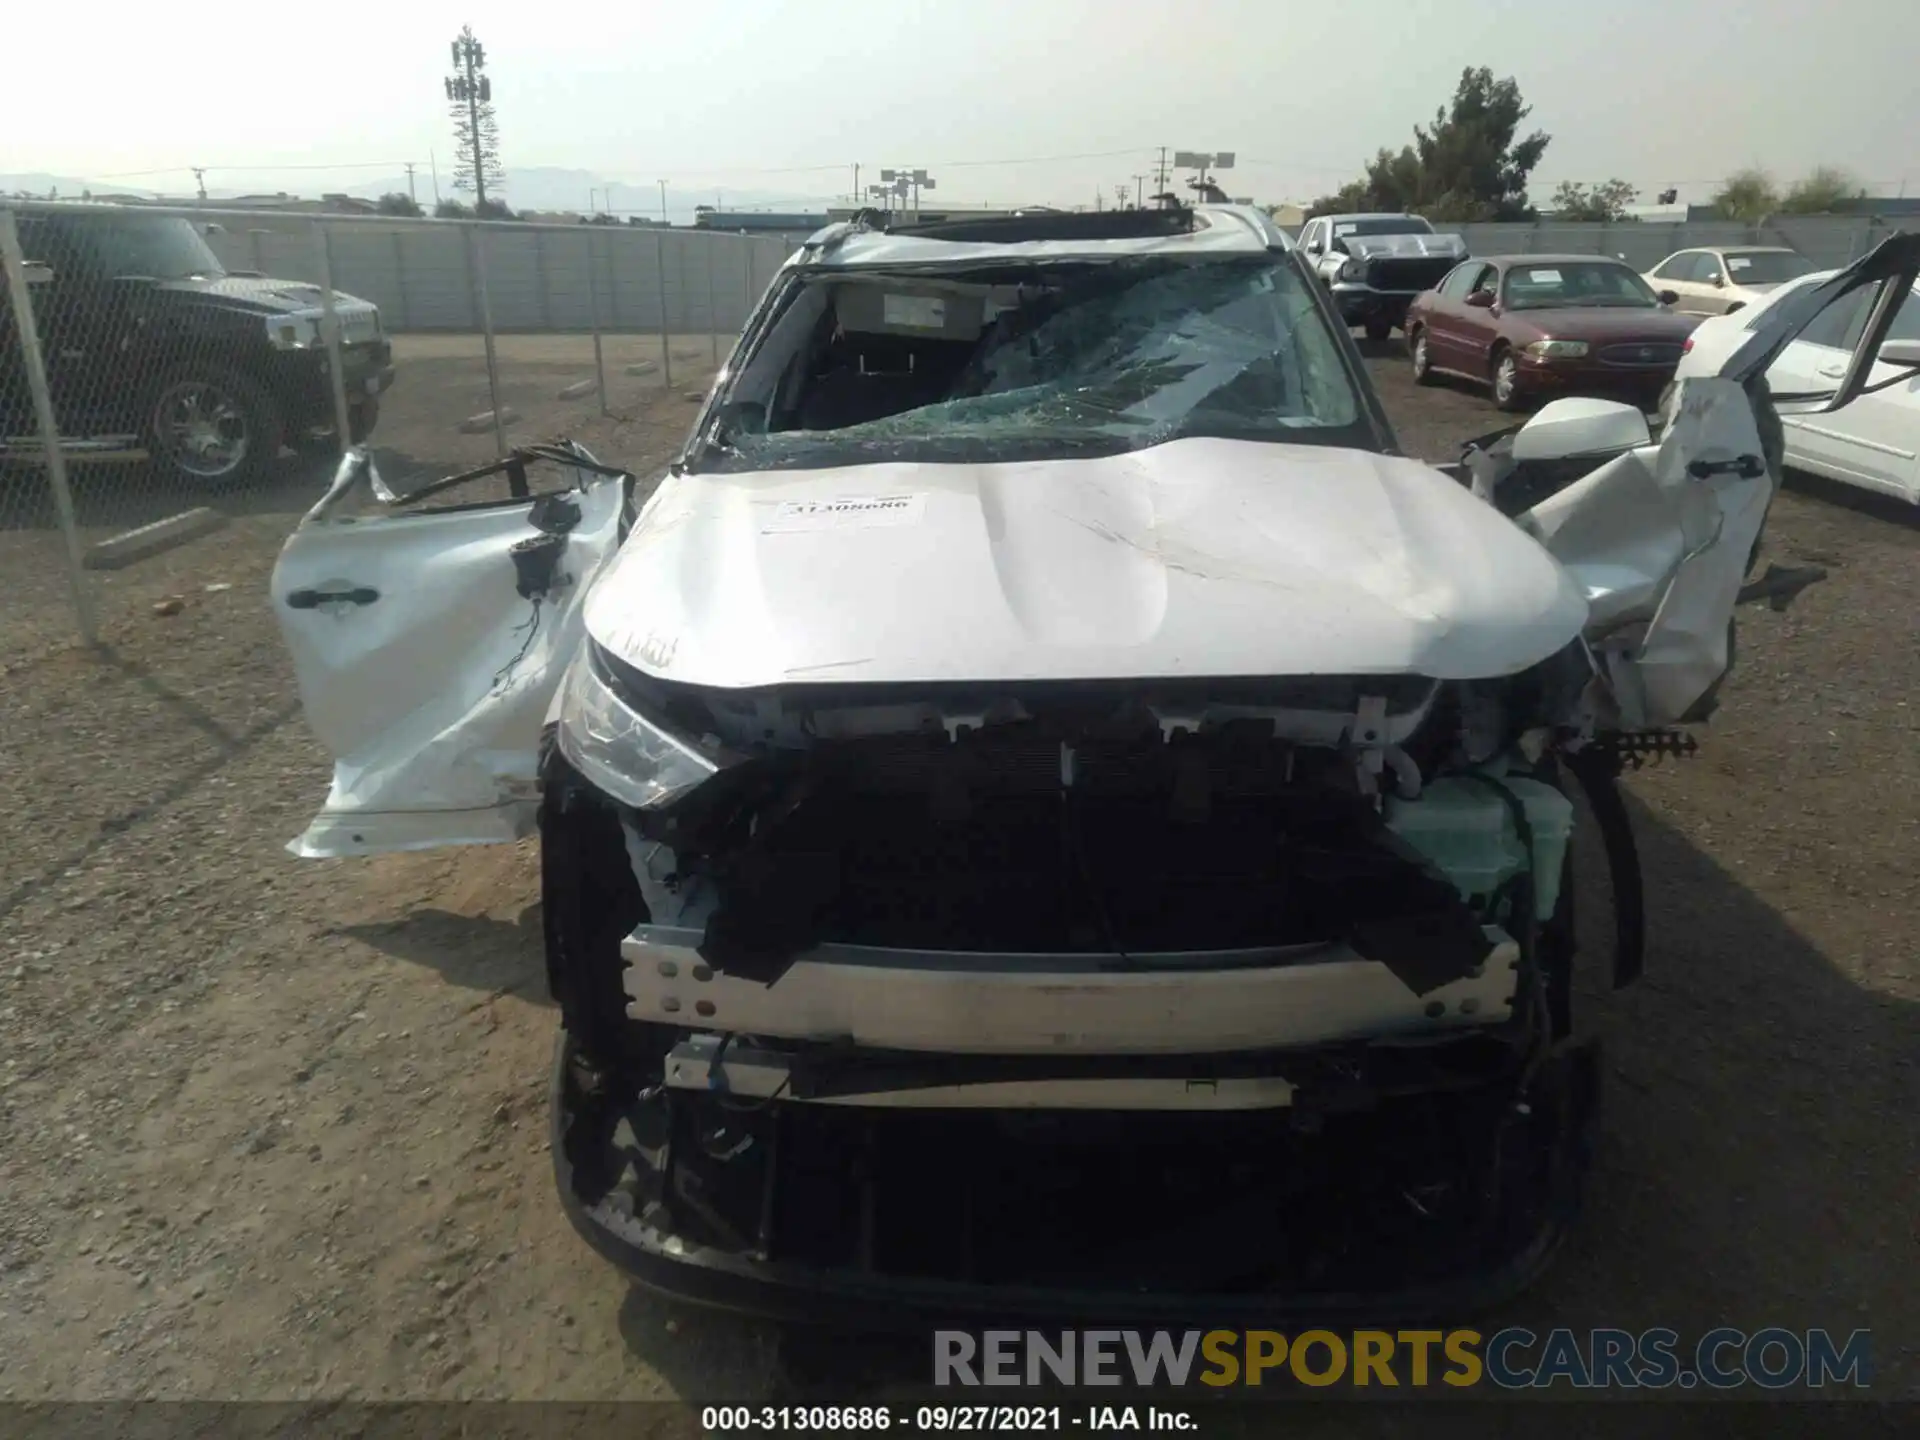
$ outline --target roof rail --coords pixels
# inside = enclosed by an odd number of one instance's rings
[[[1042,241],[1085,241],[1135,239],[1191,233],[1196,227],[1195,213],[1190,207],[1080,212],[1033,210],[1003,216],[902,223],[896,215],[885,227],[887,233],[908,237],[960,242],[1009,244]]]

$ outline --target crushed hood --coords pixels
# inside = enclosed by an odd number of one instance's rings
[[[1452,480],[1418,461],[1345,449],[1189,438],[1111,457],[979,465],[880,464],[804,471],[669,477],[651,499],[621,552],[586,601],[588,633],[629,665],[671,681],[730,689],[788,684],[1392,674],[1464,679],[1516,672],[1557,651],[1577,637],[1589,611],[1580,589],[1540,545]]]
[[[1469,254],[1464,238],[1458,234],[1405,233],[1399,234],[1359,236],[1353,235],[1338,237],[1351,257],[1358,259],[1397,258],[1440,258],[1463,259]]]

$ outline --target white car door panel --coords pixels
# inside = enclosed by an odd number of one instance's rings
[[[287,539],[270,582],[276,615],[293,663],[308,725],[335,765],[325,807],[289,849],[304,857],[329,857],[514,840],[532,831],[537,807],[539,737],[561,677],[584,639],[583,597],[599,567],[616,551],[626,489],[623,476],[572,470],[573,487],[530,498],[443,509],[338,516],[329,511],[346,488],[340,483]]]

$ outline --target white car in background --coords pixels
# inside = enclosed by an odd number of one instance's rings
[[[1920,504],[1920,368],[1920,319],[1920,304],[1910,291],[1899,309],[1864,391],[1851,405],[1827,414],[1783,415],[1786,464],[1831,479],[1868,488]],[[1864,330],[1878,287],[1861,289],[1825,311],[1788,345],[1767,371],[1768,386],[1776,397],[1833,389],[1843,376],[1853,348]],[[1837,272],[1825,271],[1804,275],[1736,313],[1710,317],[1699,325],[1685,344],[1675,379],[1716,374],[1724,361],[1776,305]]]
[[[1788,247],[1725,246],[1684,250],[1671,255],[1643,276],[1655,291],[1671,290],[1679,297],[1672,308],[1685,313],[1716,315],[1736,312],[1763,299],[1778,288],[1813,272],[1813,262]]]

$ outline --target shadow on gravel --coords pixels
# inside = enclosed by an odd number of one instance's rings
[[[1882,492],[1874,491],[1796,470],[1788,470],[1785,479],[1785,488],[1797,494],[1871,517],[1876,520],[1920,532],[1920,505]]]
[[[69,478],[77,526],[82,529],[119,531],[136,528],[203,505],[233,518],[278,515],[292,519],[304,514],[319,499],[335,469],[337,456],[286,455],[262,482],[234,489],[205,489],[164,479],[143,462],[69,465]],[[0,531],[56,531],[58,514],[43,470],[21,466],[0,467]],[[402,490],[449,472],[447,462],[422,460],[400,450],[375,444],[372,451],[383,478]]]
[[[354,938],[393,958],[435,971],[445,982],[463,988],[513,995],[551,1009],[545,970],[541,906],[531,903],[512,921],[426,908],[415,910],[402,920],[338,927],[330,933]]]
[[[1920,1171],[1920,1142],[1910,1121],[1920,1106],[1915,1006],[1856,986],[1775,911],[1629,794],[1647,891],[1649,966],[1640,988],[1616,995],[1606,987],[1611,941],[1606,875],[1582,857],[1577,893],[1586,945],[1583,1028],[1602,1034],[1607,1071],[1598,1169],[1566,1250],[1538,1286],[1496,1315],[1434,1315],[1434,1324],[1482,1330],[1669,1326],[1681,1334],[1680,1354],[1716,1325],[1874,1331],[1875,1378],[1864,1398],[1912,1393],[1911,1361],[1900,1348],[1920,1327],[1920,1306],[1911,1287],[1911,1177]],[[869,1336],[786,1326],[777,1331],[776,1398],[842,1406],[879,1395],[1036,1404],[1031,1391],[946,1391],[930,1397],[931,1335]],[[710,1391],[712,1376],[664,1337],[666,1316],[717,1346],[733,1321],[659,1300],[636,1288],[621,1309],[628,1350],[691,1397]],[[1729,1406],[1768,1393],[1747,1387],[1701,1405],[1699,1392],[1649,1392],[1696,1403],[1660,1405],[1659,1427],[1673,1433],[1793,1433],[1792,1407]],[[1371,1436],[1436,1433],[1403,1406],[1292,1405],[1285,1409],[1287,1433]],[[1644,1410],[1556,1405],[1566,1435],[1611,1434]],[[1278,1411],[1261,1418],[1232,1405],[1207,1420],[1204,1433],[1272,1433]],[[1848,1406],[1843,1428],[1878,1434],[1890,1417],[1875,1406]],[[1148,1397],[1164,1404],[1184,1395],[1201,1415],[1218,1394],[1193,1386]],[[1283,1383],[1264,1397],[1281,1403],[1317,1398]],[[1114,1393],[1081,1390],[1061,1401],[1119,1403]],[[1365,1399],[1338,1385],[1318,1399]],[[1834,1397],[1805,1389],[1785,1392],[1802,1400]],[[1536,1398],[1572,1399],[1567,1384]],[[1485,1383],[1472,1396],[1503,1395]]]

